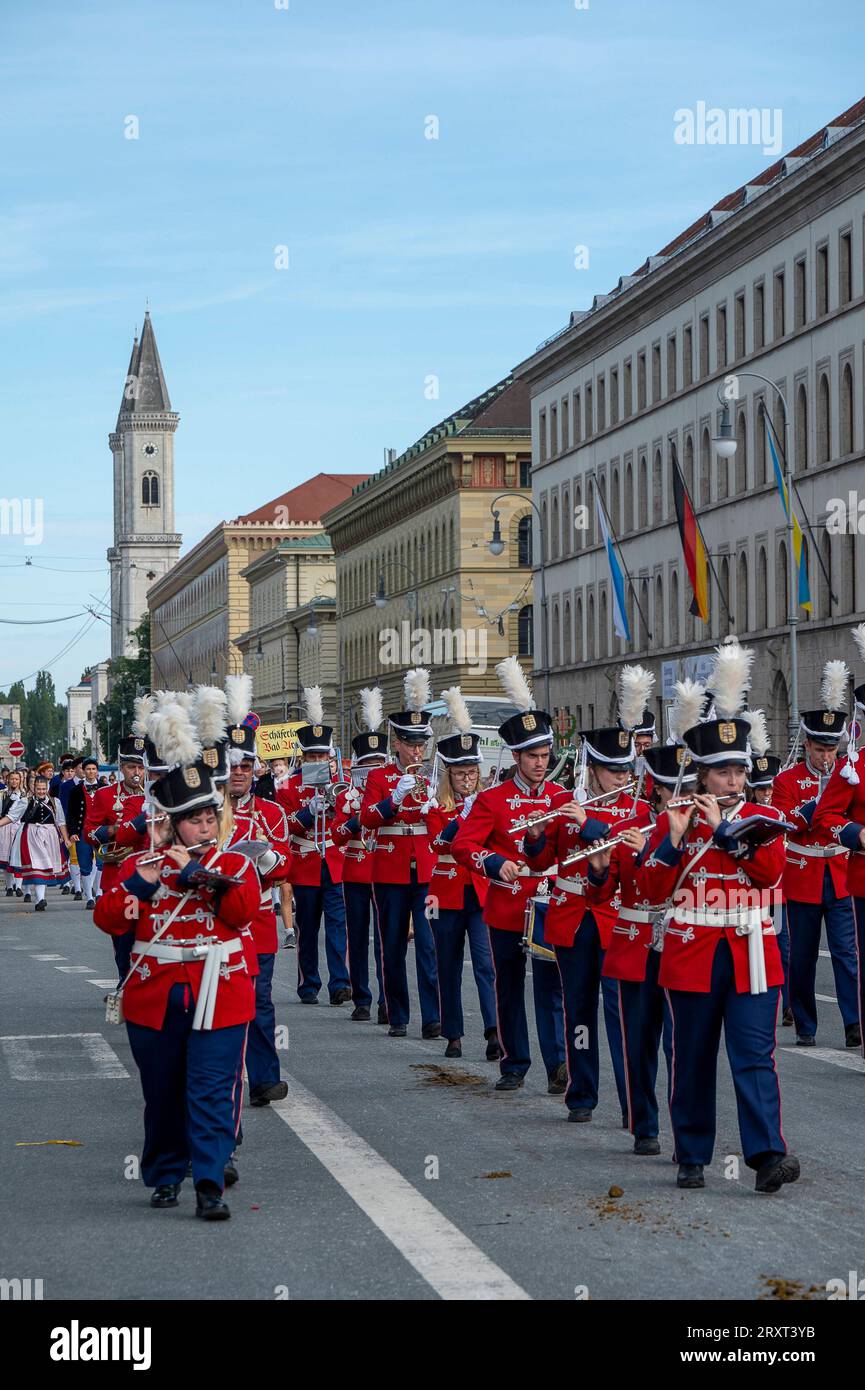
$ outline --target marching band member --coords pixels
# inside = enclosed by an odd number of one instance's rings
[[[281,1078],[275,1035],[276,1022],[272,996],[272,981],[278,942],[276,923],[271,906],[270,884],[281,881],[290,873],[287,823],[282,808],[273,801],[259,800],[251,792],[256,756],[255,730],[244,722],[251,706],[252,678],[246,673],[225,678],[228,724],[227,733],[228,794],[223,805],[220,826],[220,846],[226,850],[241,842],[263,840],[273,852],[274,860],[267,870],[258,872],[260,897],[250,923],[255,950],[257,970],[254,966],[255,1014],[249,1026],[245,1059],[251,1107],[263,1106],[287,1096],[287,1085]]]
[[[747,775],[746,786],[751,801],[757,805],[772,805],[774,780],[781,769],[781,759],[769,752],[769,738],[764,711],[745,709],[743,715],[751,725],[748,742],[749,752],[751,756],[751,768]],[[781,990],[781,1026],[792,1026],[794,1021],[789,996],[790,962],[790,939],[783,885],[776,892],[772,910],[772,917],[778,941],[784,974]]]
[[[423,1038],[430,1039],[441,1037],[435,951],[431,929],[426,916],[426,904],[433,859],[421,805],[426,798],[423,782],[410,768],[420,765],[432,732],[426,707],[430,698],[429,672],[417,667],[407,672],[403,681],[407,709],[388,716],[394,760],[369,774],[360,810],[360,827],[377,833],[372,863],[373,896],[382,957],[382,973],[390,1037],[406,1037],[410,1008],[406,966],[408,942],[413,931]]]
[[[6,778],[5,788],[0,799],[0,866],[4,873],[7,897],[16,896],[23,896],[22,880],[11,868],[10,856],[17,823],[10,814],[11,808],[19,801],[26,801],[27,797],[24,788],[24,775],[21,769],[11,769]]]
[[[603,998],[605,1026],[624,1128],[629,1126],[629,1107],[616,984],[602,973],[604,955],[611,939],[619,906],[618,900],[586,902],[589,866],[586,857],[571,871],[565,861],[613,832],[650,824],[649,803],[634,796],[634,744],[631,730],[639,725],[655,679],[643,666],[624,666],[620,674],[618,690],[618,725],[582,732],[581,769],[578,792],[588,775],[591,809],[588,813],[578,800],[556,807],[560,815],[546,827],[529,827],[526,848],[536,866],[559,865],[545,924],[546,941],[554,947],[562,984],[568,1076],[566,1103],[569,1123],[590,1123],[598,1101],[599,1063],[598,1005]]]
[[[775,808],[759,808],[746,800],[748,720],[737,716],[744,703],[753,654],[734,641],[718,647],[712,679],[716,717],[685,731],[684,739],[698,770],[693,806],[666,810],[658,820],[657,843],[643,865],[643,880],[654,902],[669,900],[659,977],[672,1017],[672,1074],[670,1106],[678,1168],[677,1185],[683,1189],[704,1188],[704,1166],[712,1160],[716,1126],[716,1071],[722,1026],[736,1094],[741,1139],[746,1164],[756,1171],[756,1191],[771,1194],[799,1177],[799,1161],[788,1152],[781,1129],[780,1094],[774,1062],[775,1030],[783,971],[766,897],[782,877],[785,848],[780,834],[767,843],[737,836],[735,822],[756,812],[766,819],[781,820]]]
[[[846,887],[852,898],[857,958],[858,999],[860,1036],[865,1053],[865,796],[859,768],[860,758],[858,742],[865,713],[865,683],[854,688],[854,715],[850,730],[846,759],[835,763],[827,784],[819,793],[811,823],[813,830],[828,834],[834,842],[849,850]],[[865,622],[852,630],[852,636],[861,660],[865,665]]]
[[[137,912],[131,969],[120,988],[130,1045],[140,1074],[145,1103],[145,1137],[141,1168],[144,1183],[154,1189],[149,1204],[155,1208],[174,1208],[190,1161],[196,1194],[196,1216],[211,1222],[231,1216],[223,1197],[225,1168],[235,1144],[237,1089],[247,1028],[255,1013],[255,995],[242,940],[259,902],[259,885],[252,865],[244,856],[212,849],[218,834],[221,799],[181,706],[166,704],[161,712],[163,754],[177,765],[153,785],[154,802],[171,820],[162,853],[136,852],[122,866],[120,882],[101,896],[93,912],[96,925],[113,936],[126,932],[131,901]]]
[[[352,998],[346,959],[346,923],[342,888],[343,856],[333,836],[335,797],[329,801],[324,788],[332,786],[328,763],[333,729],[323,723],[322,688],[315,686],[302,690],[308,723],[295,731],[304,769],[324,765],[326,776],[322,784],[305,783],[301,772],[296,772],[277,793],[277,802],[284,812],[291,838],[290,878],[296,906],[298,983],[296,991],[302,1003],[315,1004],[323,984],[319,970],[319,932],[323,915],[330,1004],[338,1007]]]
[[[32,797],[16,800],[9,808],[8,819],[15,824],[15,832],[10,846],[9,859],[13,877],[21,880],[25,889],[23,901],[29,902],[31,886],[35,897],[34,911],[46,911],[45,893],[48,886],[63,886],[69,879],[68,866],[64,851],[68,852],[69,844],[62,805],[58,798],[50,795],[48,777],[36,774]]]
[[[370,1021],[372,998],[369,980],[369,951],[370,929],[373,910],[372,875],[373,833],[363,830],[359,819],[362,796],[370,771],[386,764],[386,737],[378,732],[384,717],[381,688],[360,689],[362,719],[366,730],[352,737],[351,744],[354,756],[350,774],[351,785],[342,804],[342,813],[334,818],[333,838],[343,851],[342,885],[345,908],[348,964],[354,1008],[350,1018],[354,1021]],[[382,976],[380,935],[373,925],[372,933],[378,994],[377,1007],[377,1024],[388,1023]]]
[[[783,882],[789,938],[790,1003],[799,1046],[814,1046],[817,1028],[816,975],[822,926],[824,922],[847,1047],[860,1046],[855,923],[847,883],[849,852],[827,826],[812,826],[810,813],[802,813],[828,784],[846,726],[845,714],[850,673],[844,661],[834,660],[825,664],[821,686],[821,708],[801,713],[800,732],[803,736],[803,760],[779,772],[774,781],[772,803],[796,829],[788,838],[786,867]]]
[[[480,787],[480,736],[471,732],[471,716],[458,685],[441,692],[454,733],[437,741],[437,757],[442,766],[437,787],[426,813],[431,846],[437,857],[431,873],[428,912],[435,942],[442,1032],[447,1041],[445,1057],[461,1057],[464,1026],[462,1003],[462,977],[465,945],[468,941],[483,1023],[487,1061],[498,1061],[502,1055],[497,1033],[493,968],[488,936],[482,913],[490,882],[481,874],[460,867],[451,852],[451,843],[458,830],[460,813],[467,805],[469,810]]]
[[[87,756],[82,761],[82,777],[70,793],[66,815],[68,836],[75,845],[80,875],[81,890],[86,908],[92,910],[95,905],[95,889],[94,884],[96,872],[94,845],[85,837],[84,828],[89,803],[99,790],[98,765],[97,759]]]
[[[478,793],[452,841],[452,852],[457,864],[471,873],[484,875],[490,882],[482,917],[488,929],[493,964],[498,1031],[502,1054],[496,1092],[507,1093],[522,1087],[531,1062],[525,1001],[526,958],[523,945],[526,905],[544,876],[527,862],[522,833],[513,831],[532,811],[548,813],[554,803],[567,795],[555,784],[546,780],[553,740],[551,715],[537,709],[530,687],[516,656],[509,656],[495,667],[505,693],[519,711],[500,724],[498,732],[503,744],[512,752],[515,774]]]
[[[96,849],[102,851],[101,887],[106,893],[119,881],[121,865],[130,854],[147,846],[148,838],[142,816],[144,805],[143,767],[144,757],[144,738],[134,734],[121,741],[118,750],[119,781],[101,788],[87,802],[83,836]],[[119,976],[122,980],[129,971],[130,952],[135,935],[134,928],[122,933],[112,933],[112,944]]]

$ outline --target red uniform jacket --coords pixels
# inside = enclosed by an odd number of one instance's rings
[[[464,803],[460,800],[451,811],[440,807],[432,807],[427,814],[427,824],[429,829],[431,846],[436,855],[430,882],[430,895],[437,899],[437,907],[445,909],[462,909],[464,905],[464,889],[472,886],[482,908],[486,900],[491,882],[482,874],[469,872],[454,856],[452,842],[459,828],[461,811]]]
[[[490,882],[483,915],[488,926],[520,933],[524,931],[526,906],[545,874],[536,868],[523,849],[523,835],[510,833],[515,823],[538,811],[548,811],[555,802],[569,796],[557,783],[545,781],[533,790],[518,776],[478,793],[467,818],[462,820],[452,844],[453,857],[466,869],[485,876]],[[499,878],[499,870],[506,860],[527,866],[527,875],[507,884]]]
[[[772,804],[784,819],[797,826],[796,832],[789,835],[787,843],[787,859],[782,885],[785,899],[806,903],[819,903],[822,899],[825,868],[828,864],[836,896],[845,896],[847,891],[848,854],[844,852],[828,827],[811,825],[812,815],[807,811],[803,814],[802,808],[817,798],[819,790],[819,778],[811,773],[804,761],[778,773],[773,782]],[[830,858],[806,853],[816,847],[832,847],[835,852]]]
[[[811,821],[812,830],[827,837],[829,842],[843,844],[849,851],[845,892],[857,897],[865,897],[865,853],[860,846],[859,835],[865,824],[865,787],[861,780],[859,784],[851,784],[841,774],[847,760],[838,758],[828,783],[819,799]],[[860,779],[865,773],[865,760],[860,756],[858,767]]]
[[[233,805],[235,827],[230,837],[227,848],[243,840],[266,840],[279,856],[278,864],[268,874],[256,874],[259,884],[259,905],[250,922],[256,951],[260,955],[276,953],[278,946],[276,918],[272,908],[270,885],[287,879],[290,871],[290,859],[286,819],[280,806],[275,802],[248,795]]]
[[[309,801],[319,788],[303,784],[300,773],[295,773],[276,791],[276,801],[284,811],[290,836],[291,851],[289,881],[300,886],[320,886],[322,857],[316,848],[314,840],[313,813],[306,809]],[[344,861],[340,846],[333,838],[333,825],[336,818],[345,818],[339,810],[333,813],[325,812],[325,858],[333,884],[342,882]]]
[[[342,876],[343,883],[372,884],[372,863],[374,844],[374,832],[366,831],[361,827],[359,815],[362,798],[359,789],[352,788],[345,796],[339,798],[332,828],[333,839],[343,853]]]
[[[403,770],[393,761],[382,767],[373,769],[368,777],[360,811],[360,824],[364,829],[377,831],[372,861],[372,883],[411,883],[411,866],[415,864],[418,883],[429,883],[434,861],[421,802],[411,793],[397,808],[393,805],[390,795],[403,774]]]
[[[587,808],[587,819],[582,829],[575,820],[563,817],[549,823],[541,840],[534,844],[527,842],[527,852],[534,867],[543,868],[556,863],[560,865],[567,857],[588,847],[590,843],[605,836],[608,827],[613,827],[610,834],[631,825],[648,828],[652,819],[648,802],[640,800],[633,812],[633,796],[625,793],[607,805]],[[551,889],[544,934],[549,945],[572,946],[576,932],[586,911],[590,909],[597,924],[602,947],[605,951],[609,945],[620,904],[617,891],[607,897],[598,894],[592,904],[585,897],[589,882],[589,862],[587,858],[560,873]]]
[[[159,940],[167,946],[193,946],[214,940],[241,944],[220,966],[213,1025],[215,1029],[249,1022],[255,1015],[254,987],[242,941],[258,905],[259,891],[255,870],[249,861],[238,855],[211,851],[204,857],[206,865],[242,879],[215,898],[212,892],[202,888],[184,889],[177,867],[165,866],[160,882],[152,886],[135,872],[139,854],[122,864],[122,881],[98,898],[94,911],[95,924],[110,935],[122,935],[135,926],[136,943],[150,941],[187,892],[191,893],[180,912]],[[205,961],[162,961],[147,953],[133,972],[122,993],[125,1019],[157,1030],[163,1026],[169,991],[177,983],[188,985],[197,1003]],[[140,951],[134,947],[132,957],[134,963]]]
[[[659,818],[652,848],[641,869],[641,881],[650,900],[659,903],[668,900],[682,877],[675,895],[676,912],[665,931],[659,981],[663,988],[709,993],[714,956],[720,939],[725,937],[732,952],[737,993],[750,992],[748,938],[737,934],[735,926],[713,926],[689,922],[686,917],[694,911],[752,906],[761,913],[767,984],[771,987],[783,982],[783,966],[771,918],[774,886],[779,885],[784,868],[785,850],[782,836],[742,857],[717,846],[712,830],[702,816],[697,817],[679,850],[674,849],[668,837],[669,823],[665,812]],[[741,817],[756,814],[778,817],[776,808],[745,802],[737,813]],[[712,844],[692,870],[689,866],[708,839]]]
[[[95,848],[99,848],[102,842],[94,837],[94,833],[99,827],[117,824],[117,830],[113,845],[138,851],[147,848],[150,842],[148,832],[140,833],[131,825],[131,821],[139,816],[144,808],[144,793],[126,793],[121,787],[119,793],[122,805],[120,812],[114,809],[118,794],[118,787],[109,785],[99,789],[93,796],[88,798],[83,833],[85,840]],[[106,864],[103,868],[101,882],[104,894],[120,881],[126,863],[116,865]]]
[[[623,843],[614,846],[606,876],[601,884],[590,872],[586,900],[589,907],[596,915],[600,906],[615,898],[620,902],[604,959],[602,974],[608,978],[636,982],[644,981],[654,932],[652,919],[661,905],[653,902],[640,865],[659,841],[657,829],[653,828],[638,863],[638,854]]]

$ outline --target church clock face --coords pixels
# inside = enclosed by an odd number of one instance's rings
[[[154,458],[158,453],[158,446],[153,443],[148,443],[143,446],[143,454],[148,458]]]

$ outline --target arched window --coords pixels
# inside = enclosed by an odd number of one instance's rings
[[[763,409],[763,399],[759,396],[755,401],[754,487],[759,487],[766,483],[766,421]]]
[[[745,411],[741,410],[738,415],[736,436],[737,440],[737,448],[735,458],[735,490],[737,495],[743,495],[747,490],[747,424]]]
[[[541,504],[541,535],[542,556],[549,556],[548,506],[545,498]]]
[[[517,531],[518,567],[532,568],[532,529],[533,517],[531,513],[519,519]]]
[[[652,642],[653,649],[665,646],[664,637],[664,614],[663,583],[661,575],[657,575],[655,583],[655,602],[653,619]]]
[[[840,581],[841,592],[839,596],[840,602],[840,612],[846,614],[855,611],[856,607],[855,597],[856,593],[856,537],[851,534],[840,537],[841,562]]]
[[[725,555],[721,559],[719,575],[720,580],[721,592],[726,603],[722,602],[718,604],[718,635],[729,629],[730,621],[729,614],[732,609],[730,583],[730,564],[729,557]]]
[[[610,511],[613,530],[618,534],[624,529],[621,524],[620,509],[620,484],[619,471],[618,467],[614,467],[612,471],[611,502]]]
[[[559,505],[558,496],[554,494],[552,500],[552,530],[551,539],[552,545],[551,558],[556,559],[559,553],[559,539],[560,533],[559,510]]]
[[[778,546],[776,561],[775,586],[775,602],[774,625],[780,626],[788,622],[788,599],[789,591],[786,541],[781,541]]]
[[[831,456],[830,394],[828,377],[824,372],[820,377],[818,388],[817,449],[816,459],[818,464],[827,463]]]
[[[590,661],[595,659],[595,606],[594,595],[590,593],[588,600],[587,611],[586,648],[586,659]]]
[[[671,576],[669,607],[669,626],[670,644],[674,646],[679,644],[679,586],[678,573],[674,570]]]
[[[584,650],[583,617],[583,607],[582,598],[578,597],[576,602],[575,611],[575,661],[578,663],[582,662]]]
[[[643,578],[640,588],[640,596],[641,612],[639,628],[640,633],[638,645],[639,649],[648,649],[649,638],[646,624],[649,620],[649,600],[650,596],[648,579]]]
[[[552,665],[557,668],[561,663],[560,619],[560,611],[558,602],[554,602],[552,610],[552,639],[551,643],[552,655]]]
[[[565,487],[563,491],[561,521],[561,541],[563,556],[571,553],[571,539],[573,524],[571,513],[569,488]]]
[[[711,447],[708,427],[704,429],[701,436],[700,451],[700,505],[708,505],[711,501]]]
[[[765,547],[760,546],[758,553],[756,597],[756,630],[765,630],[768,626],[768,596],[767,573],[767,557]]]
[[[829,618],[832,614],[831,591],[832,569],[832,547],[830,543],[830,534],[824,527],[820,543],[820,551],[823,564],[818,567],[817,581],[818,593],[817,613],[820,618]]]
[[[662,469],[661,451],[656,449],[653,460],[652,491],[653,503],[652,507],[653,521],[656,524],[661,522],[663,514]]]
[[[684,450],[684,473],[685,483],[692,498],[694,495],[694,453],[693,438],[691,434],[688,434],[685,439]]]
[[[570,601],[566,599],[564,607],[563,650],[563,664],[570,667],[572,660],[572,637],[571,606]]]
[[[648,525],[648,473],[646,456],[642,455],[639,461],[639,480],[638,484],[639,498],[639,529],[646,529]]]
[[[607,657],[609,636],[608,631],[608,604],[606,588],[601,591],[600,599],[599,614],[599,656],[603,658]]]
[[[854,447],[853,414],[854,405],[853,398],[853,376],[850,364],[846,362],[842,372],[840,390],[840,452],[842,456],[853,452]]]
[[[633,468],[630,460],[627,465],[625,477],[625,496],[624,501],[623,532],[630,532],[634,527],[634,491]]]
[[[595,485],[594,480],[590,478],[587,483],[586,522],[586,531],[585,535],[586,545],[590,546],[594,544],[595,532],[595,514],[596,510],[595,497]]]
[[[772,747],[779,749],[785,748],[788,742],[789,732],[788,728],[790,713],[789,701],[786,682],[783,675],[779,670],[776,674],[773,686],[770,705],[770,737]]]
[[[748,589],[748,569],[746,553],[741,552],[738,561],[736,606],[734,611],[737,630],[741,632],[750,630],[750,626],[748,604],[749,600]]]
[[[575,540],[575,550],[579,551],[583,548],[585,537],[585,533],[580,514],[582,510],[582,483],[576,482],[574,486],[574,516],[573,520]]]
[[[142,505],[147,506],[159,506],[159,477],[155,472],[149,471],[142,476]]]
[[[532,657],[534,652],[533,631],[533,606],[529,604],[520,609],[518,615],[518,655],[522,657]]]
[[[796,399],[795,420],[795,472],[803,472],[809,467],[808,450],[808,424],[807,393],[804,383],[799,386]]]

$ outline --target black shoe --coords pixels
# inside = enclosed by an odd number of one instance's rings
[[[660,1154],[660,1145],[657,1138],[645,1137],[640,1138],[636,1138],[633,1147],[633,1154],[641,1156],[655,1156]]]
[[[14,888],[6,888],[6,897],[14,896],[15,891]]]
[[[307,1005],[318,1005],[318,996],[310,995],[300,997],[300,1003]]]
[[[236,1153],[232,1153],[224,1167],[224,1183],[225,1187],[234,1186],[239,1180],[239,1173],[237,1165],[237,1157]]]
[[[434,1040],[441,1037],[441,1028],[439,1023],[434,1024],[427,1024],[422,1026],[422,1038],[426,1040]]]
[[[491,1037],[488,1037],[485,1055],[486,1060],[491,1062],[498,1061],[502,1058],[503,1052],[496,1034]]]
[[[351,1015],[351,1021],[370,1021],[371,1016],[370,1009],[363,1006],[356,1006]]]
[[[178,1207],[178,1198],[181,1187],[181,1182],[157,1185],[150,1198],[150,1207],[156,1209]]]
[[[860,1047],[862,1042],[861,1032],[859,1024],[855,1023],[845,1027],[845,1047]]]
[[[703,1164],[679,1164],[677,1176],[677,1187],[684,1189],[701,1189],[705,1187]]]
[[[389,1023],[387,1009],[385,1004],[379,1004],[377,1008],[377,1025],[385,1025]]]
[[[71,892],[69,885],[64,885],[61,889],[62,895],[67,895]]]
[[[265,1104],[283,1099],[287,1096],[288,1088],[286,1081],[281,1080],[266,1087],[257,1088],[255,1093],[257,1102],[253,1102],[251,1097],[251,1103]]]
[[[350,989],[343,988],[339,990],[331,997],[330,1002],[332,1006],[340,1006],[345,1003],[350,1002],[352,997]]]
[[[388,1037],[403,1038],[407,1036],[407,1030],[405,1026],[396,1025],[388,1027]]]
[[[797,1035],[796,1042],[796,1046],[811,1047],[816,1045],[816,1040],[814,1035]]]
[[[592,1121],[593,1113],[591,1109],[583,1108],[576,1108],[568,1111],[567,1118],[570,1123],[588,1123]]]
[[[558,1067],[555,1072],[549,1075],[548,1080],[548,1094],[555,1095],[565,1094],[567,1087],[567,1071],[566,1064],[562,1063]]]
[[[93,898],[89,898],[86,903],[86,908],[89,910],[93,910],[95,907],[95,901]]]
[[[798,1158],[793,1154],[775,1155],[761,1165],[757,1172],[755,1184],[755,1191],[759,1193],[770,1194],[777,1192],[783,1184],[796,1182],[800,1175],[800,1166]]]
[[[23,897],[23,890],[16,887],[14,891],[17,897]]]
[[[196,1191],[196,1216],[208,1221],[219,1221],[228,1219],[230,1215],[230,1210],[224,1201],[221,1194],[208,1190],[203,1192],[199,1187]]]
[[[45,899],[40,900],[35,903],[34,911],[39,912],[45,912],[47,905]]]
[[[452,1039],[448,1041],[444,1056],[448,1058],[462,1057],[461,1041],[458,1039]]]
[[[23,894],[23,901],[26,903],[30,903],[32,900],[32,895],[28,892]]]
[[[511,1073],[501,1075],[500,1079],[496,1084],[494,1088],[496,1092],[507,1092],[522,1088],[524,1084],[524,1077]]]
[[[74,893],[74,901],[79,902],[83,900],[83,893],[79,890]]]

